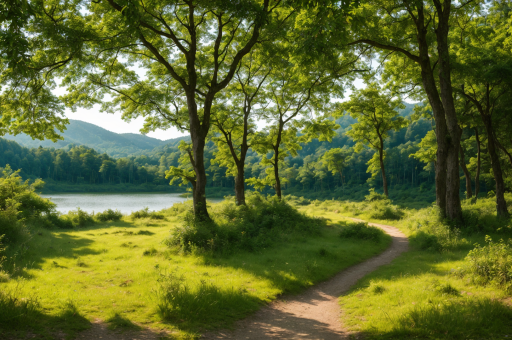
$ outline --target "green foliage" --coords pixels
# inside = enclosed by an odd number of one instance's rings
[[[383,285],[378,283],[374,281],[370,281],[370,286],[369,284],[368,290],[374,294],[381,294],[385,292],[386,290],[386,289]]]
[[[19,241],[23,236],[28,234],[25,224],[26,220],[45,220],[55,215],[55,204],[48,199],[44,199],[35,193],[36,189],[41,187],[44,183],[40,179],[30,185],[28,180],[23,182],[18,171],[13,172],[9,166],[6,166],[0,179],[0,235],[5,235],[5,239],[7,243],[13,243]]]
[[[7,258],[8,257],[4,256],[5,248],[3,244],[3,239],[5,235],[0,235],[0,283],[7,282],[10,280],[10,277],[8,273],[3,270],[3,265]]]
[[[154,211],[149,211],[149,207],[146,207],[142,209],[131,213],[130,216],[132,220],[139,219],[147,218],[157,220],[162,220],[166,217],[164,215],[158,212]]]
[[[475,299],[477,300],[455,301],[444,301],[436,305],[432,304],[422,305],[414,308],[410,311],[399,317],[394,324],[394,329],[387,335],[391,338],[402,338],[425,337],[443,339],[462,339],[475,336],[487,338],[496,338],[491,334],[501,334],[503,329],[505,329],[512,315],[511,309],[498,301],[493,299]]]
[[[370,188],[369,191],[369,193],[366,197],[365,195],[365,200],[366,202],[385,201],[381,203],[387,203],[385,202],[390,200],[383,194],[377,192],[376,193],[374,188]]]
[[[470,251],[465,259],[469,264],[458,273],[467,277],[477,284],[483,285],[492,284],[500,287],[508,293],[512,292],[512,241],[505,242],[502,238],[499,242],[493,242],[491,236],[485,236],[486,245],[482,246],[477,244],[474,249]]]
[[[237,206],[232,202],[223,202],[212,215],[213,221],[206,221],[195,218],[193,214],[188,213],[185,217],[184,225],[173,229],[170,236],[165,242],[169,247],[177,247],[184,251],[206,251],[224,253],[242,250],[249,251],[256,251],[269,246],[286,233],[297,233],[309,235],[318,233],[321,227],[325,225],[325,221],[317,218],[311,218],[301,213],[284,201],[273,197],[265,197],[257,193],[253,193],[247,196],[247,206]]]
[[[419,249],[424,250],[441,251],[443,247],[439,241],[437,235],[429,234],[421,230],[414,234],[410,237],[411,243],[419,248]]]
[[[122,213],[118,210],[107,209],[104,212],[96,213],[94,217],[99,221],[101,222],[112,221],[118,221],[123,217]]]
[[[8,207],[14,207],[18,212],[20,219],[34,217],[39,217],[43,214],[53,212],[55,208],[55,204],[48,199],[44,199],[35,193],[36,190],[41,188],[44,184],[42,180],[37,180],[30,185],[28,180],[23,182],[21,177],[19,174],[21,170],[12,171],[8,164],[2,172],[4,174],[0,178],[0,210],[6,210],[11,209]]]
[[[380,242],[384,234],[384,232],[379,228],[368,225],[369,224],[365,222],[361,222],[355,223],[347,222],[344,227],[339,234],[341,238],[351,238],[363,240],[370,240],[374,242]]]
[[[28,297],[22,298],[17,290],[6,291],[2,290],[0,293],[0,328],[4,330],[13,330],[27,328],[34,319],[38,317],[41,309],[38,299],[33,297]]]
[[[428,131],[419,144],[420,148],[417,152],[409,155],[409,157],[413,157],[421,161],[426,164],[424,169],[428,171],[433,171],[433,164],[436,160],[437,148],[437,143],[436,138],[435,131],[431,130],[432,131]]]
[[[74,227],[84,227],[92,225],[95,223],[93,215],[84,211],[79,208],[76,209],[78,210],[72,210],[67,213],[68,214],[62,215],[62,218],[70,222],[71,222]]]
[[[169,321],[192,320],[200,320],[204,323],[213,324],[222,320],[224,316],[236,313],[246,314],[251,310],[258,306],[258,302],[242,288],[238,289],[230,289],[220,288],[205,280],[200,280],[199,284],[192,285],[191,283],[186,281],[184,277],[172,272],[170,273],[160,273],[158,281],[159,285],[157,292],[158,303],[157,310],[158,315],[164,320]],[[222,304],[222,313],[219,313],[219,304]]]

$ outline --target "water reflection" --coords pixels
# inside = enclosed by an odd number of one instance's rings
[[[137,211],[146,207],[156,211],[171,207],[175,203],[183,202],[190,198],[180,197],[179,193],[85,193],[61,193],[55,194],[40,195],[43,197],[49,198],[56,204],[58,212],[66,213],[71,210],[76,210],[77,206],[90,213],[103,211],[107,209],[119,210],[124,214],[129,214],[133,211]],[[220,201],[220,199],[208,200],[215,202]]]

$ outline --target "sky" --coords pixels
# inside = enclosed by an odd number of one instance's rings
[[[89,110],[83,109],[77,109],[75,113],[66,108],[66,117],[70,119],[79,120],[94,124],[112,132],[119,133],[133,133],[140,134],[139,130],[143,127],[144,119],[141,117],[131,121],[132,122],[126,122],[121,118],[122,114],[120,112],[112,114],[101,112],[99,106]],[[175,128],[171,128],[165,131],[161,130],[148,133],[147,136],[162,140],[166,140],[175,138],[186,135],[188,133],[181,133]]]
[[[121,112],[113,114],[101,112],[98,104],[94,108],[89,110],[80,108],[73,112],[69,109],[66,109],[65,113],[66,117],[70,119],[84,121],[101,127],[107,130],[117,133],[133,133],[140,134],[139,130],[143,127],[144,119],[140,117],[129,122],[124,121],[121,117],[122,116]],[[183,133],[173,127],[167,130],[158,130],[148,133],[147,136],[163,140],[173,139],[182,136],[188,135],[187,131]],[[58,95],[65,94],[65,88],[57,88],[54,92]],[[361,80],[356,80],[356,87],[360,88],[364,86]],[[350,90],[346,90],[345,99],[350,95]]]

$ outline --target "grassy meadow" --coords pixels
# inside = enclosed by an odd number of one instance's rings
[[[350,330],[363,333],[367,339],[503,339],[512,336],[512,302],[511,298],[512,248],[510,241],[512,234],[512,220],[495,218],[495,203],[493,199],[483,199],[476,202],[468,200],[463,203],[465,222],[459,225],[450,225],[439,218],[435,207],[413,210],[402,209],[386,201],[360,202],[313,201],[302,208],[309,213],[323,211],[322,215],[331,218],[338,215],[351,216],[375,222],[396,226],[408,236],[411,244],[411,250],[398,258],[392,263],[371,273],[357,283],[348,294],[340,297],[339,301],[342,312],[342,324]],[[479,253],[470,253],[474,248],[487,250]],[[512,195],[507,195],[507,202],[512,203]],[[486,234],[493,240],[486,241]]]
[[[329,214],[314,233],[298,230],[289,230],[269,235],[274,241],[258,236],[250,251],[244,250],[244,231],[240,232],[241,243],[228,251],[213,251],[206,248],[171,245],[167,241],[174,230],[182,230],[185,216],[191,204],[185,203],[157,213],[142,211],[115,221],[98,222],[98,215],[92,219],[82,212],[69,217],[83,225],[69,229],[43,228],[33,224],[23,242],[7,247],[5,267],[10,274],[0,285],[0,330],[12,338],[35,334],[51,339],[55,334],[62,332],[72,339],[81,331],[90,327],[90,322],[98,319],[108,323],[109,327],[118,331],[146,328],[168,332],[168,338],[194,338],[207,329],[229,327],[233,321],[242,318],[283,294],[296,293],[318,282],[326,279],[343,269],[381,252],[390,244],[390,238],[383,235],[373,240],[340,237],[341,231],[350,227],[339,214]],[[226,202],[211,206],[212,212],[226,213]],[[324,214],[313,209],[308,212],[309,216]]]

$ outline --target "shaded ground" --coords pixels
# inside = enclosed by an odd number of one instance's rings
[[[234,330],[226,330],[218,332],[207,333],[202,336],[206,339],[326,339],[344,339],[350,334],[343,330],[340,320],[340,308],[337,301],[339,296],[348,291],[352,285],[369,273],[381,266],[389,263],[402,253],[408,250],[408,242],[406,236],[394,227],[372,223],[368,224],[381,228],[392,237],[393,241],[391,246],[381,254],[341,272],[331,279],[313,287],[301,294],[276,301],[268,306],[263,308],[250,317],[236,323]],[[352,219],[356,221],[363,221],[358,219]]]

